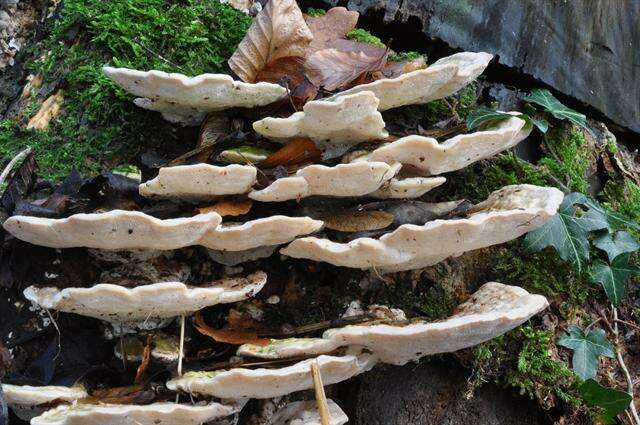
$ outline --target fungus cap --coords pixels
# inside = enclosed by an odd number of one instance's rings
[[[7,404],[20,419],[27,421],[40,414],[46,410],[49,403],[58,402],[73,402],[88,395],[84,387],[79,385],[71,387],[59,386],[25,386],[6,384],[1,384],[2,391],[5,400]]]

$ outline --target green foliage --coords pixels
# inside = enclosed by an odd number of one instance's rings
[[[600,419],[603,423],[608,424],[615,423],[615,417],[629,406],[632,400],[632,396],[626,392],[613,389],[605,388],[592,379],[588,379],[579,388],[581,395],[587,405],[593,406],[597,406],[603,409]]]
[[[373,45],[373,46],[381,48],[386,48],[385,44],[377,37],[373,35],[369,32],[363,29],[357,28],[347,33],[347,38],[353,40]]]
[[[640,245],[634,237],[634,236],[625,231],[620,231],[613,233],[606,233],[598,237],[594,241],[594,245],[598,248],[606,252],[609,260],[611,262],[621,254],[634,252],[640,249]]]
[[[575,111],[567,107],[560,102],[546,89],[533,89],[530,94],[524,98],[524,100],[538,105],[555,117],[560,120],[568,120],[574,124],[586,129],[589,130],[586,124],[586,116]]]
[[[634,265],[629,263],[629,253],[623,253],[614,258],[610,264],[600,260],[595,261],[590,270],[591,280],[595,283],[601,283],[608,298],[613,305],[617,307],[624,296],[626,292],[626,282],[631,276],[640,276],[640,267]]]
[[[317,8],[309,8],[306,13],[308,15],[312,17],[318,17],[323,16],[326,14],[326,10]]]
[[[186,0],[179,3],[160,0],[125,0],[114,2],[91,0],[65,0],[60,13],[43,41],[30,47],[30,54],[37,60],[26,65],[30,71],[43,73],[45,83],[53,83],[65,89],[64,112],[46,131],[38,133],[21,130],[18,125],[3,123],[0,135],[0,155],[10,156],[26,145],[33,145],[43,178],[58,179],[74,167],[85,173],[95,172],[115,158],[121,159],[144,145],[147,140],[175,142],[169,132],[160,130],[160,114],[143,111],[132,104],[131,97],[108,80],[102,73],[102,67],[107,64],[145,70],[157,69],[194,75],[206,72],[228,72],[226,61],[244,35],[251,21],[250,17],[216,0]],[[70,38],[70,34],[82,34],[78,39]],[[35,108],[24,113],[28,118]]]
[[[444,99],[435,100],[424,104],[425,112],[425,125],[432,125],[440,121],[450,118],[453,107],[454,111],[461,119],[465,119],[469,113],[477,107],[477,83],[474,82],[466,86],[454,94]]]
[[[550,175],[557,180],[564,183],[569,190],[584,193],[588,193],[589,183],[586,178],[590,165],[589,150],[584,136],[580,131],[572,130],[567,136],[560,132],[546,137],[544,146],[550,155],[540,160],[539,165],[547,169]]]
[[[616,211],[621,217],[626,217],[628,222],[640,223],[640,186],[629,180],[618,180],[612,179],[607,182],[603,191],[603,205],[610,211]],[[630,225],[631,228],[636,230],[636,236],[638,236],[638,230],[636,226]]]
[[[513,117],[513,115],[508,113],[495,110],[485,106],[481,106],[467,115],[466,125],[469,130],[478,129],[476,128],[485,129],[494,126],[503,121]],[[533,118],[526,114],[522,114],[517,117],[524,120],[527,126],[534,126],[539,129],[542,133],[547,133],[550,124],[545,120],[541,118]]]
[[[546,247],[551,246],[555,248],[562,259],[570,263],[578,273],[582,272],[585,263],[590,259],[588,233],[597,230],[607,228],[608,224],[605,215],[595,208],[586,207],[586,212],[579,212],[574,205],[579,204],[584,206],[590,203],[584,195],[579,193],[571,193],[565,197],[556,215],[539,228],[527,234],[524,243],[531,250],[538,251]]]
[[[424,58],[426,62],[426,56],[418,52],[414,51],[410,51],[406,52],[401,52],[390,54],[388,58],[389,61],[396,62],[411,61]]]
[[[584,380],[596,377],[599,364],[599,357],[602,356],[611,358],[615,358],[615,351],[613,346],[607,339],[604,330],[597,328],[586,333],[577,326],[573,325],[568,328],[568,334],[562,335],[558,341],[559,345],[573,350],[573,354],[572,363],[574,372]]]

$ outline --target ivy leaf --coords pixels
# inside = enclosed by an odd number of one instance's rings
[[[557,99],[553,96],[549,90],[545,89],[533,89],[529,95],[524,97],[524,100],[541,106],[559,120],[567,120],[585,129],[589,130],[586,124],[586,116],[565,106]]]
[[[600,417],[603,423],[609,424],[614,423],[614,418],[628,407],[632,400],[632,396],[626,392],[604,387],[599,384],[593,379],[588,379],[578,388],[584,401],[590,406],[596,406],[600,407],[604,410]]]
[[[470,130],[483,126],[489,126],[513,117],[513,115],[503,112],[494,110],[489,108],[485,106],[481,106],[468,114],[466,121],[466,127]]]
[[[545,133],[548,131],[549,127],[550,126],[548,121],[543,118],[530,117],[531,124],[533,124],[540,132]],[[524,117],[529,117],[528,115],[524,115]]]
[[[629,253],[623,253],[614,258],[610,265],[600,260],[595,261],[590,270],[590,279],[595,283],[601,283],[609,300],[613,303],[614,306],[618,306],[626,291],[626,282],[631,276],[640,275],[640,268],[629,263]]]
[[[574,351],[572,359],[573,369],[583,380],[595,378],[599,364],[598,360],[600,356],[612,358],[616,356],[613,345],[607,339],[604,330],[598,328],[590,331],[587,335],[578,327],[573,325],[569,327],[568,334],[563,335],[558,341],[558,344]]]
[[[571,193],[566,195],[557,213],[543,226],[527,234],[524,241],[525,247],[531,250],[538,251],[550,246],[554,247],[562,259],[570,263],[577,272],[582,272],[584,263],[589,260],[589,243],[587,236],[590,231],[608,228],[608,224],[605,214],[594,208],[590,208],[581,215],[577,215],[576,203],[587,207],[591,201],[584,195],[580,193]]]
[[[634,252],[640,249],[640,245],[630,233],[623,231],[619,231],[614,234],[612,233],[607,233],[599,237],[594,240],[594,245],[607,253],[610,263],[621,254]]]

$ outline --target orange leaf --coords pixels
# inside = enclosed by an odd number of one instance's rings
[[[282,165],[294,165],[310,161],[318,161],[321,157],[321,152],[310,138],[296,138],[282,148],[272,154],[259,164],[261,168],[273,168]]]
[[[150,362],[151,354],[151,336],[148,336],[147,339],[146,344],[144,348],[142,361],[137,370],[134,382],[135,384],[139,384],[143,382]]]
[[[206,207],[198,208],[198,212],[201,214],[205,214],[211,212],[215,212],[222,216],[236,216],[243,215],[249,212],[253,204],[251,199],[245,199],[247,200],[232,201],[224,200],[220,201],[215,204],[211,206]]]
[[[247,33],[228,62],[231,69],[245,82],[254,82],[259,72],[264,69],[266,65],[278,59],[288,57],[304,57],[308,47],[313,37],[295,0],[270,0],[262,11],[257,15]]]
[[[257,333],[243,330],[243,331],[231,329],[214,329],[208,326],[205,322],[200,311],[198,311],[195,316],[196,329],[202,334],[211,338],[218,342],[235,345],[250,344],[261,346],[265,346],[270,343],[270,339],[266,338],[260,338]]]

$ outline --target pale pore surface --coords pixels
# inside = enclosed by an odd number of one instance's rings
[[[229,75],[221,74],[205,74],[190,78],[180,73],[170,73],[154,70],[147,72],[123,68],[104,67],[103,72],[113,81],[128,92],[140,97],[135,100],[136,105],[151,110],[161,112],[167,121],[191,125],[199,123],[207,113],[237,107],[251,108],[269,104],[285,97],[287,92],[285,88],[275,84],[261,82],[253,84],[236,81]]]
[[[436,139],[416,135],[406,136],[373,151],[366,155],[358,157],[353,162],[366,161],[381,161],[389,163],[399,162],[405,165],[411,165],[427,175],[434,175],[462,169],[475,162],[495,155],[516,145],[530,134],[531,130],[523,119],[513,117],[501,122],[491,129],[457,136],[440,143]]]
[[[85,397],[88,395],[84,387],[80,386],[69,387],[61,386],[25,386],[6,384],[2,384],[2,388],[6,402],[10,406],[14,405],[31,406],[35,406],[51,402],[55,400],[69,402]]]
[[[365,91],[373,92],[380,102],[378,107],[381,111],[405,105],[419,104],[446,97],[456,92],[477,78],[484,70],[493,56],[487,53],[462,52],[441,59],[426,68],[406,73],[391,79],[381,79],[370,83],[357,86],[339,93],[328,99],[338,99],[342,97]]]
[[[242,251],[265,246],[277,245],[289,242],[298,236],[315,232],[321,229],[324,223],[319,220],[315,220],[309,217],[292,217],[277,215],[258,219],[241,224],[221,225],[215,229],[206,233],[199,243],[209,249],[225,251]]]
[[[307,102],[304,106],[302,112],[297,112],[287,118],[276,118],[268,117],[253,123],[254,130],[267,138],[277,140],[284,140],[296,137],[310,137],[321,150],[325,150],[325,157],[329,158],[338,156],[345,152],[351,147],[365,141],[385,139],[388,135],[384,128],[385,124],[378,110],[378,100],[372,92],[362,92],[348,96],[344,96],[332,101],[320,100]]]
[[[431,221],[422,226],[406,224],[378,239],[368,238],[359,238],[347,243],[338,243],[314,237],[307,237],[296,240],[281,250],[282,254],[297,258],[303,258],[330,263],[334,265],[365,269],[374,267],[377,271],[388,272],[416,269],[432,265],[452,256],[458,256],[465,252],[505,242],[516,238],[544,224],[555,214],[563,198],[563,194],[558,189],[528,185],[509,186],[492,193],[488,199],[474,207],[467,218]]]
[[[234,414],[240,411],[244,404],[243,400],[231,404],[212,403],[203,405],[178,404],[167,402],[160,402],[147,405],[83,404],[76,404],[72,406],[62,406],[48,411],[32,420],[31,425],[166,425],[198,425]]]
[[[368,353],[359,355],[347,355],[339,357],[322,355],[316,358],[302,361],[286,367],[269,369],[264,368],[254,369],[236,368],[212,372],[190,372],[167,382],[167,387],[172,390],[180,390],[192,393],[209,395],[222,398],[271,398],[309,389],[314,387],[310,369],[311,362],[317,362],[325,386],[346,380],[356,375],[370,370],[376,363],[376,358]]]
[[[216,213],[199,214],[192,217],[161,220],[137,211],[113,210],[105,213],[77,214],[64,219],[55,219],[26,216],[13,216],[5,221],[4,228],[15,237],[33,244],[55,248],[85,247],[92,248],[118,250],[140,249],[171,250],[197,244],[206,233],[216,228],[221,223],[221,217]]]
[[[266,425],[321,425],[321,419],[315,401],[296,401],[288,404],[282,408],[268,421]],[[329,425],[342,425],[348,422],[348,417],[336,403],[332,399],[327,399],[327,402],[330,418]]]
[[[257,272],[245,278],[225,278],[202,287],[191,287],[179,282],[165,282],[129,288],[111,284],[99,284],[89,288],[66,288],[61,290],[51,287],[39,288],[32,286],[25,289],[24,294],[27,299],[44,308],[78,314],[116,323],[125,323],[173,317],[193,312],[212,305],[241,301],[252,297],[262,289],[267,279],[265,272]]]
[[[218,196],[248,193],[256,181],[257,169],[253,166],[233,164],[226,166],[217,166],[204,164],[186,165],[160,168],[158,176],[140,185],[139,190],[140,195],[147,197],[156,197],[199,200],[214,198]]]
[[[469,300],[458,307],[457,313],[443,321],[430,323],[418,322],[406,325],[372,324],[354,325],[325,331],[322,338],[293,338],[282,340],[274,340],[267,346],[259,346],[246,344],[239,347],[237,355],[273,359],[324,354],[346,346],[362,346],[371,351],[381,362],[399,365],[433,354],[451,352],[476,345],[501,335],[519,325],[548,306],[547,300],[543,296],[530,294],[522,288],[504,285],[496,282],[489,282],[482,286]]]
[[[264,189],[251,192],[248,197],[257,201],[266,202],[277,202],[295,199],[299,199],[310,196],[323,196],[346,197],[363,196],[376,191],[386,182],[396,175],[400,168],[398,163],[390,165],[383,162],[357,162],[359,163],[341,164],[335,166],[311,165],[298,170],[295,177],[286,177],[278,179]]]

